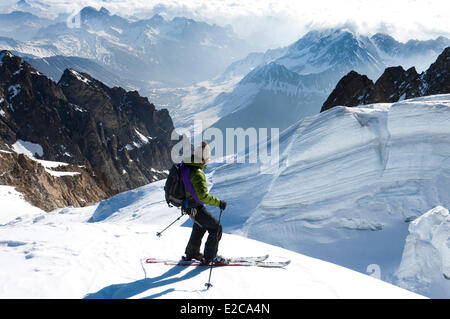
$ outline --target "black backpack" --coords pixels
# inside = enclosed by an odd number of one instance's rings
[[[170,170],[164,188],[166,201],[169,207],[175,206],[176,207],[183,207],[186,198],[186,194],[183,182],[181,176],[180,168],[179,164],[174,164]]]

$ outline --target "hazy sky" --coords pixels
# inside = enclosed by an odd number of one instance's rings
[[[155,13],[159,13],[168,18],[176,16],[184,16],[221,25],[231,24],[236,33],[243,37],[251,37],[259,41],[264,41],[265,45],[274,47],[291,43],[312,28],[341,26],[345,25],[360,33],[371,34],[378,32],[385,32],[390,34],[400,41],[405,41],[409,39],[426,39],[435,38],[440,35],[450,37],[450,1],[446,0],[310,0],[275,0],[149,0],[25,0],[36,7],[40,4],[50,5],[46,13],[70,12],[87,5],[99,8],[103,6],[112,12],[124,16],[150,17]],[[11,7],[18,0],[0,0],[0,9],[4,11]]]

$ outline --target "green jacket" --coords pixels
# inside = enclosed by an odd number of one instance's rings
[[[183,162],[190,167],[190,179],[197,195],[198,199],[204,203],[209,205],[218,207],[220,203],[219,199],[209,194],[208,188],[205,175],[203,171],[207,166],[200,163],[195,163],[193,162],[189,163]],[[194,201],[193,197],[187,192],[188,199]]]

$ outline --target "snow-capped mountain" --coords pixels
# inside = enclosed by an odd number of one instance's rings
[[[176,107],[167,106],[174,111],[174,120],[177,127],[187,127],[193,124],[192,118],[204,119],[204,126],[209,126],[216,121],[214,127],[277,127],[283,129],[305,116],[318,113],[323,104],[342,76],[353,70],[366,74],[370,77],[377,78],[390,63],[408,64],[412,61],[419,61],[421,65],[430,65],[443,50],[445,43],[450,44],[450,40],[442,37],[432,41],[413,41],[403,44],[392,39],[402,49],[401,54],[396,51],[388,50],[388,46],[380,41],[381,34],[371,37],[357,34],[346,29],[328,29],[320,31],[311,31],[289,46],[260,53],[252,53],[245,58],[231,64],[224,73],[212,81],[204,101],[196,90],[192,90]],[[188,103],[194,101],[199,112],[196,116]],[[216,92],[225,85],[226,89],[222,94],[216,93],[215,99],[209,93]],[[185,114],[184,110],[191,116],[180,119],[176,114]],[[270,119],[276,119],[271,126]],[[269,81],[275,85],[268,86]],[[261,120],[263,114],[266,120]],[[186,123],[187,118],[191,123]]]
[[[47,12],[50,9],[51,5],[41,1],[34,1],[30,2],[25,0],[18,0],[12,7],[13,10],[22,11],[29,13],[31,13],[35,15],[44,16]]]
[[[300,74],[320,73],[329,70],[334,70],[336,73],[351,69],[357,70],[361,69],[368,70],[364,73],[376,74],[383,71],[383,62],[376,52],[376,48],[367,36],[359,35],[345,29],[328,29],[321,31],[311,31],[290,46],[286,54],[275,61]]]
[[[21,41],[15,40],[9,37],[0,37],[0,46],[1,50],[7,50],[12,52],[17,55],[25,57],[25,56],[32,57],[40,57],[53,56],[58,54],[58,50],[55,46],[51,45],[47,45],[37,46],[27,41]]]
[[[307,33],[296,42],[286,47],[269,50],[264,53],[252,53],[245,58],[230,65],[227,71],[242,74],[247,73],[252,69],[262,64],[266,64],[272,61],[285,66],[289,69],[300,74],[315,74],[332,69],[336,71],[349,70],[345,74],[351,70],[366,74],[370,77],[375,78],[379,77],[385,68],[394,65],[400,65],[406,68],[414,66],[420,71],[425,70],[450,43],[450,39],[441,36],[434,40],[421,41],[417,40],[410,40],[405,43],[399,42],[387,34],[378,33],[370,37],[356,33],[347,29],[325,29],[323,30],[313,30]]]
[[[209,267],[184,267],[159,264],[145,264],[145,259],[150,257],[178,260],[190,235],[190,221],[185,228],[176,223],[159,238],[155,234],[172,221],[178,212],[160,201],[164,197],[163,180],[119,195],[91,207],[81,208],[66,208],[47,213],[37,210],[22,200],[19,193],[5,186],[0,186],[0,206],[8,205],[8,211],[0,211],[0,282],[0,298],[40,298],[133,299],[175,298],[184,300],[207,299],[352,298],[390,298],[399,299],[424,297],[366,275],[297,253],[232,234],[223,234],[219,250],[220,255],[229,257],[269,255],[270,260],[292,260],[285,269],[273,269],[258,267],[215,267],[211,278],[212,288],[206,290],[204,285],[208,280]],[[180,310],[171,308],[164,313],[175,318]]]
[[[45,27],[55,22],[46,18],[42,18],[27,12],[18,11],[14,11],[7,14],[0,14],[0,36],[3,37],[13,38],[20,41],[24,41],[31,40],[41,27]]]
[[[231,29],[179,17],[166,21],[162,16],[156,15],[149,19],[132,22],[117,15],[113,15],[104,8],[97,10],[91,7],[85,7],[79,12],[80,26],[68,25],[66,21],[44,26],[35,34],[32,41],[27,41],[25,45],[33,47],[33,51],[23,49],[24,44],[3,48],[13,51],[28,54],[34,53],[34,57],[47,57],[55,55],[73,56],[91,59],[107,67],[113,72],[119,74],[121,78],[138,80],[162,82],[168,85],[184,85],[210,78],[222,72],[228,64],[244,56],[249,52],[247,44],[236,36]],[[15,35],[11,34],[9,39]]]
[[[418,40],[410,40],[405,43],[399,42],[387,34],[377,33],[371,37],[371,39],[377,47],[379,55],[383,58],[386,66],[393,66],[400,65],[406,69],[414,66],[420,73],[429,67],[431,61],[434,61],[435,59],[444,49],[450,45],[450,42],[448,38],[441,36],[433,40],[420,41]]]
[[[450,94],[411,99],[391,104],[385,103],[350,108],[338,106],[317,115],[303,119],[280,134],[280,162],[272,167],[261,164],[213,164],[211,180],[213,184],[211,193],[220,195],[228,204],[226,215],[223,219],[224,231],[237,233],[363,272],[371,265],[377,265],[381,271],[381,279],[391,282],[395,281],[394,274],[400,265],[408,229],[408,223],[438,205],[449,207],[450,168],[449,160]]]
[[[258,68],[246,75],[240,83],[244,85],[249,83],[262,84],[262,88],[279,87],[276,82],[284,83],[286,84],[285,88],[290,89],[298,85],[300,78],[298,73],[292,72],[288,69],[282,65],[278,64],[274,62],[270,62],[262,67]]]
[[[133,86],[133,82],[125,80],[105,67],[90,59],[76,57],[55,55],[57,56],[53,56],[42,58],[35,58],[24,56],[24,60],[37,70],[56,82],[60,79],[66,69],[70,69],[89,74],[93,77],[100,80],[107,85],[111,87],[118,86],[131,90],[136,89],[136,86]]]
[[[308,77],[299,74],[288,69],[285,66],[271,62],[253,70],[243,78],[232,92],[219,97],[214,102],[220,111],[217,115],[220,119],[211,126],[225,131],[227,127],[258,128],[278,128],[282,131],[296,121],[306,116],[318,113],[317,105],[323,100],[324,93],[311,84]]]

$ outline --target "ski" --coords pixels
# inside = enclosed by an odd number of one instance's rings
[[[248,257],[240,257],[222,258],[228,262],[261,262],[267,259],[268,259],[269,255],[262,255],[264,256]]]
[[[260,262],[265,260],[270,256],[268,255],[262,255],[264,256],[246,257],[234,257],[226,258],[220,257],[220,258],[229,263],[250,262]],[[184,259],[184,257],[179,261],[185,263],[197,262],[201,261],[197,259],[188,260],[190,261]],[[164,263],[166,260],[162,259],[148,258],[148,260],[153,260],[153,264],[155,261],[159,263]],[[173,260],[167,260],[169,262],[176,262]]]
[[[256,257],[245,257],[229,258],[225,258],[219,262],[214,263],[211,265],[215,267],[228,266],[252,266],[272,268],[282,268],[288,265],[291,261],[266,261],[268,255],[264,256]],[[196,260],[187,261],[183,260],[172,260],[151,258],[147,258],[145,263],[161,263],[166,265],[181,266],[212,266],[210,265],[202,265],[200,261]]]
[[[235,257],[227,258],[219,257],[224,260],[225,260],[229,263],[231,262],[235,263],[242,262],[257,262],[266,260],[269,256],[270,255],[262,255],[264,256],[248,257]],[[184,255],[182,258],[182,261],[190,261],[192,260],[186,260]],[[193,258],[192,261],[200,261],[201,260],[197,258]]]

